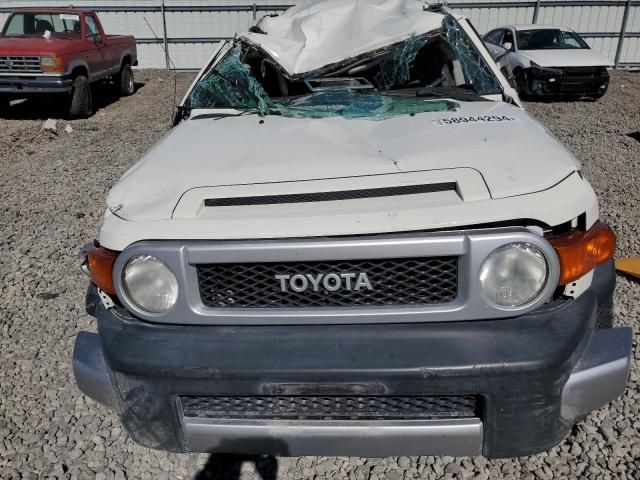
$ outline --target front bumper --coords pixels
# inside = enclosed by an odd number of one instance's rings
[[[632,332],[629,328],[595,330],[597,305],[611,298],[615,275],[611,262],[597,269],[592,287],[575,300],[561,301],[519,318],[498,320],[384,325],[251,326],[175,326],[143,323],[122,311],[104,309],[93,287],[88,292],[88,311],[98,318],[99,335],[80,332],[74,352],[74,372],[81,391],[119,412],[125,427],[134,440],[149,447],[174,451],[254,453],[284,455],[483,455],[487,457],[521,456],[544,451],[561,441],[578,417],[613,400],[624,392],[630,363]],[[297,420],[214,419],[183,415],[179,396],[229,396],[300,395],[479,395],[481,407],[476,417],[429,420]]]
[[[0,93],[11,94],[18,97],[22,94],[45,93],[62,93],[71,91],[73,84],[73,78],[69,75],[56,76],[54,75],[39,75],[27,76],[5,75],[0,75]]]
[[[529,94],[545,96],[546,95],[565,95],[569,96],[576,95],[594,96],[598,97],[604,95],[608,89],[609,81],[609,75],[607,71],[597,72],[582,72],[569,69],[560,69],[532,68],[528,70],[528,84]]]

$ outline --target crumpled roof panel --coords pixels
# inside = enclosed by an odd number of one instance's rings
[[[249,32],[241,35],[243,39],[260,47],[274,59],[291,76],[302,74],[403,41],[413,36],[423,34],[440,27],[444,18],[443,14],[423,10],[423,3],[417,0],[305,0],[298,5],[289,9],[283,15],[272,17],[264,17],[257,25],[265,34]]]

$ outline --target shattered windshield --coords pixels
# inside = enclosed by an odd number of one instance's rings
[[[501,93],[501,86],[466,34],[450,15],[443,17],[441,28],[396,44],[297,76],[288,77],[273,59],[257,48],[237,39],[223,59],[196,84],[184,105],[186,109],[228,109],[297,118],[320,118],[331,117],[380,119],[438,111],[452,111],[458,108],[457,100],[470,100],[470,95],[481,96]],[[439,89],[447,95],[437,95]]]

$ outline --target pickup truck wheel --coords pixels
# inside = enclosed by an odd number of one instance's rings
[[[91,88],[88,80],[84,75],[80,75],[74,80],[71,98],[71,104],[69,110],[69,114],[71,117],[82,118],[88,118],[92,113],[92,97]]]
[[[119,81],[117,82],[121,95],[126,96],[132,95],[135,91],[135,84],[133,71],[130,65],[127,64],[122,67],[117,79]]]

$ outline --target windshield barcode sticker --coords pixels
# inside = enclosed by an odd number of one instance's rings
[[[517,117],[502,115],[486,115],[484,116],[454,117],[442,118],[433,120],[434,125],[440,127],[452,125],[483,123],[494,123],[509,122],[520,121]]]
[[[60,14],[59,17],[62,20],[79,21],[79,15],[65,14]]]

